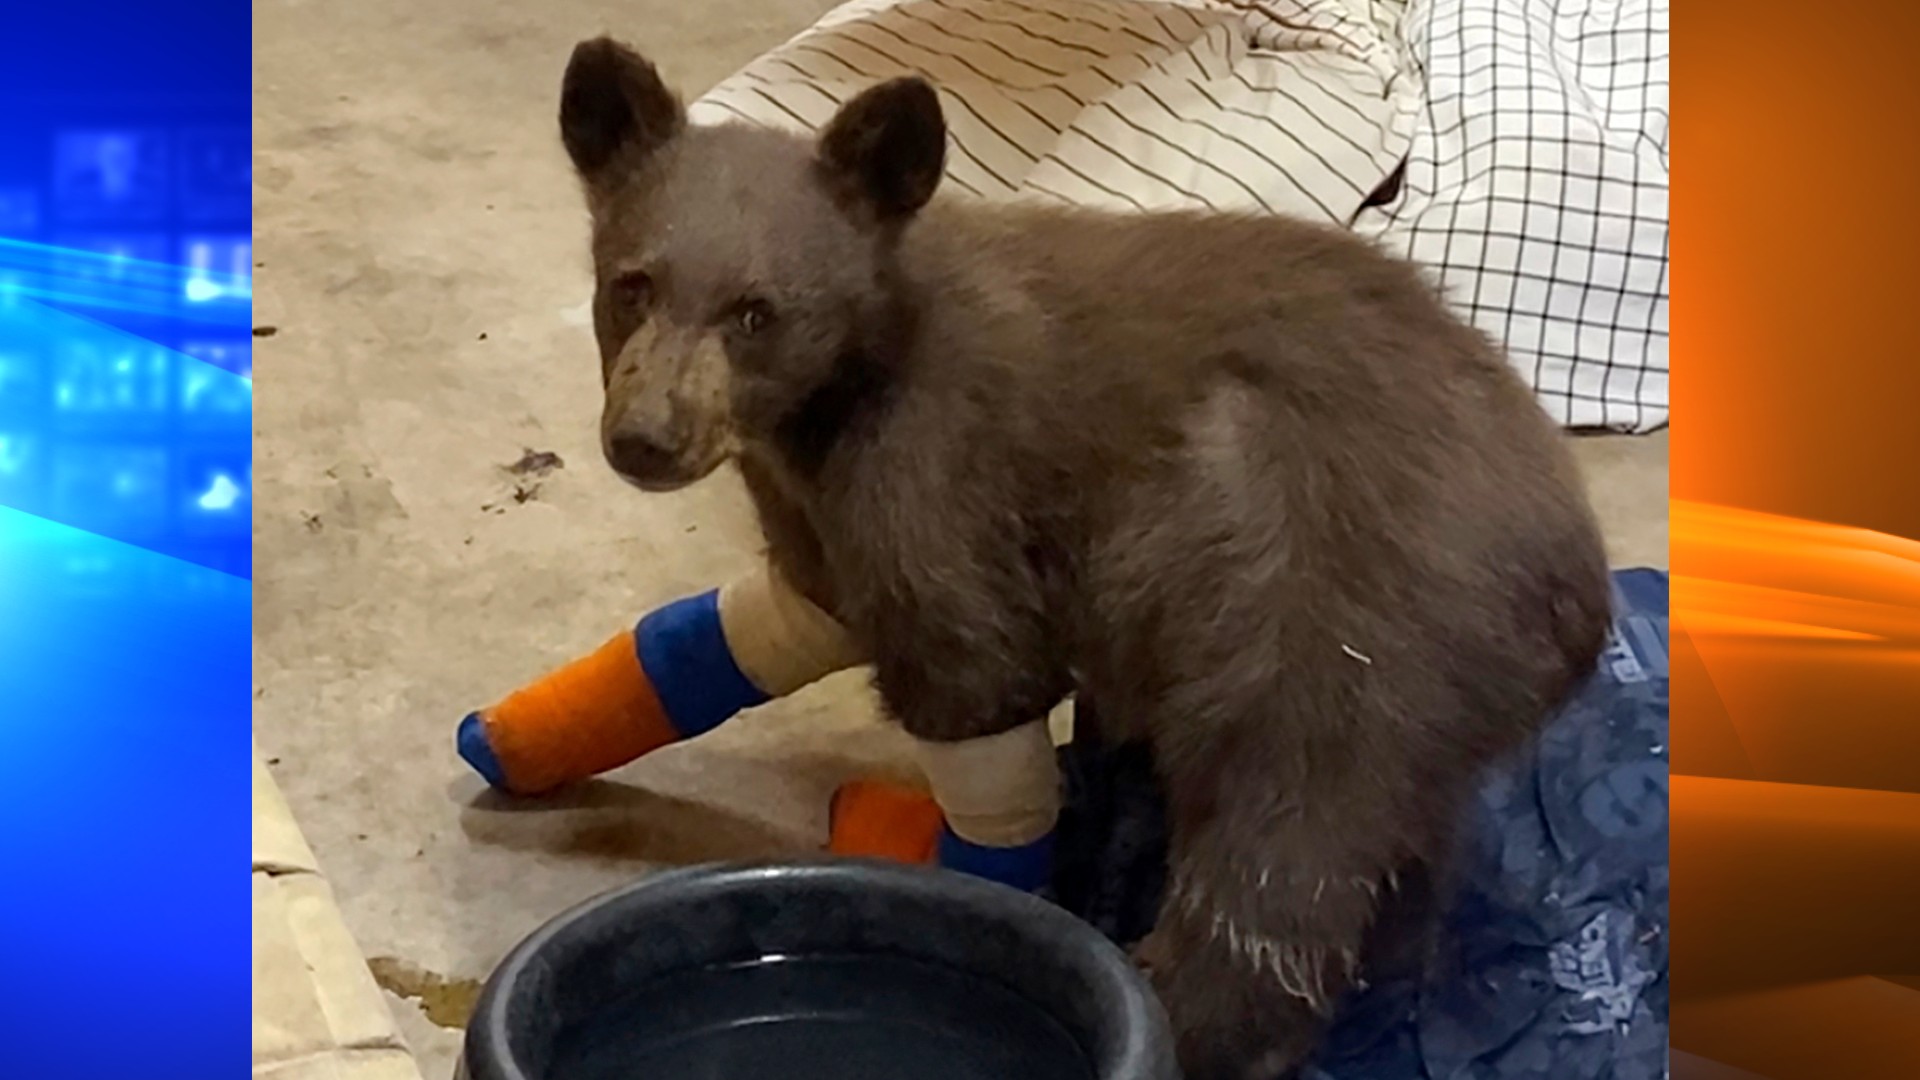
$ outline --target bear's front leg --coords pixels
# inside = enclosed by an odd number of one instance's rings
[[[1047,656],[1037,649],[1028,657],[1011,650],[958,651],[931,643],[911,648],[912,635],[902,635],[881,648],[875,676],[886,707],[916,740],[918,758],[941,813],[941,826],[933,847],[937,864],[1032,892],[1052,882],[1054,832],[1061,805],[1060,777],[1045,715],[1065,694],[1064,677],[1046,669]]]

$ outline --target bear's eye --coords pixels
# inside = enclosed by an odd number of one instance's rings
[[[609,284],[610,293],[616,307],[623,310],[636,311],[650,306],[653,297],[654,285],[652,278],[644,271],[626,271],[615,277]]]
[[[752,297],[740,301],[736,306],[733,317],[735,324],[741,333],[747,336],[756,335],[770,325],[774,317],[773,306],[762,298]]]

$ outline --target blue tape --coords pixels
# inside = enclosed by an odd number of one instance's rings
[[[1012,847],[993,847],[977,844],[960,837],[944,825],[938,843],[938,864],[943,868],[966,873],[1025,891],[1033,892],[1051,883],[1054,859],[1055,833],[1051,830],[1040,838],[1023,845]]]
[[[736,665],[723,632],[718,605],[718,590],[670,603],[643,617],[635,631],[636,650],[643,668],[665,710],[668,721],[683,739],[706,733],[740,711],[769,701],[769,696],[754,685]]]
[[[503,790],[507,788],[504,772],[491,747],[484,722],[478,712],[468,714],[460,723],[456,732],[456,748],[459,755],[490,785]]]

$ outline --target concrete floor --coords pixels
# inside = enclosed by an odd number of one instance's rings
[[[845,774],[901,762],[901,741],[877,723],[860,677],[844,675],[693,744],[663,752],[553,803],[515,810],[491,798],[451,752],[451,729],[461,714],[597,643],[652,605],[723,581],[751,565],[757,540],[738,482],[726,475],[678,495],[645,497],[618,483],[597,459],[597,374],[583,305],[589,286],[583,214],[553,130],[558,76],[573,41],[609,29],[642,44],[681,88],[701,90],[818,17],[830,0],[710,0],[702,5],[561,0],[540,5],[462,0],[261,0],[256,6],[256,323],[276,331],[256,340],[256,735],[431,1079],[447,1077],[476,984],[511,944],[565,905],[663,864],[814,849],[823,841],[826,795]],[[1578,440],[1618,563],[1666,565],[1666,437]],[[565,465],[541,477],[508,470],[528,449],[557,452]]]

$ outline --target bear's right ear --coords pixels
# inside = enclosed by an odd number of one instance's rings
[[[679,99],[665,87],[653,65],[629,47],[606,37],[580,42],[573,51],[564,76],[559,116],[562,140],[578,172],[591,184],[616,164],[635,167],[669,141],[684,127],[685,115]]]

